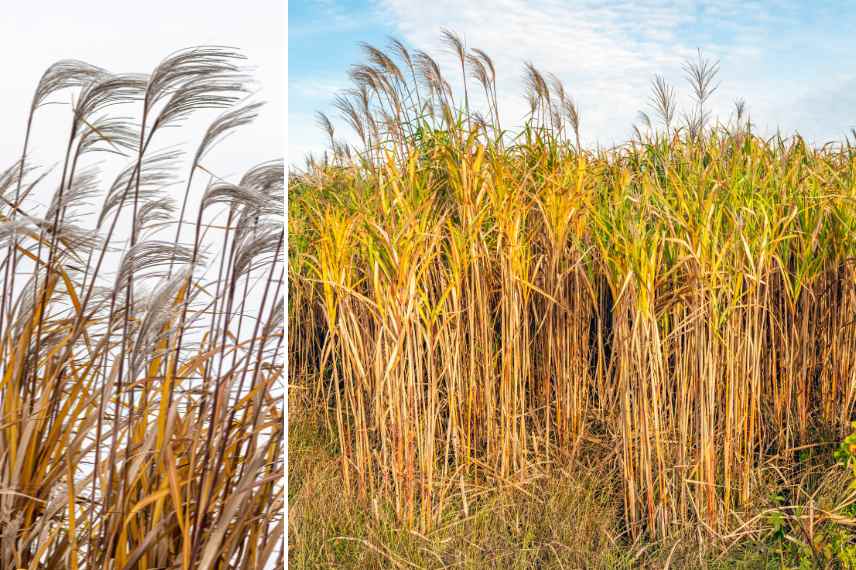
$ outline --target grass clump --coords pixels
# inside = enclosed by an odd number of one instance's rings
[[[235,180],[221,178],[206,157],[231,132],[257,118],[259,104],[243,102],[249,91],[241,54],[227,48],[202,46],[172,53],[149,74],[114,73],[73,59],[51,65],[39,81],[27,119],[27,133],[20,159],[0,175],[0,277],[0,568],[262,568],[283,554],[278,543],[283,533],[282,382],[284,231],[280,208],[285,190],[282,160],[260,163]],[[61,172],[54,192],[30,158],[30,132],[46,104],[72,100]],[[223,113],[202,133],[185,178],[180,177],[181,149],[162,146],[169,127],[185,128],[186,119],[208,110]]]
[[[614,513],[625,549],[643,540],[681,550],[674,538],[689,532],[695,548],[734,550],[730,538],[767,540],[778,523],[761,513],[777,512],[787,521],[847,528],[853,496],[831,490],[821,518],[813,504],[820,480],[845,485],[831,453],[847,432],[856,405],[854,227],[856,220],[856,150],[847,143],[813,148],[798,136],[759,138],[740,101],[729,123],[714,122],[708,111],[718,65],[700,56],[685,67],[694,99],[691,110],[679,119],[674,87],[655,77],[651,102],[662,126],[647,117],[626,145],[592,151],[581,146],[581,113],[560,82],[527,63],[526,75],[530,112],[523,127],[513,133],[500,128],[496,96],[496,71],[487,55],[446,34],[460,69],[464,98],[457,97],[432,56],[394,44],[395,58],[367,45],[368,64],[352,67],[353,88],[335,101],[360,143],[351,146],[337,140],[331,120],[319,117],[330,138],[331,152],[289,175],[290,378],[336,441],[342,493],[366,505],[372,500],[386,500],[401,528],[427,533],[440,527],[460,496],[460,485],[537,487],[540,476],[598,461],[606,473],[614,467],[620,506]],[[822,564],[814,526],[811,531],[783,531],[789,543],[806,543],[815,564]],[[825,542],[842,552],[853,545],[851,534]],[[784,503],[770,505],[762,498],[784,492]],[[800,459],[812,449],[813,463]]]

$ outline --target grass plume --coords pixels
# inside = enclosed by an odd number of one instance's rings
[[[0,220],[3,254],[0,308],[0,568],[262,568],[284,555],[278,542],[284,531],[283,509],[283,325],[282,306],[284,230],[280,208],[284,195],[283,161],[277,160],[253,167],[238,181],[223,180],[206,161],[212,148],[258,116],[259,103],[240,105],[250,90],[239,52],[219,46],[200,46],[171,54],[149,74],[117,74],[77,61],[59,61],[43,75],[29,110],[26,138],[20,160],[3,176]],[[73,101],[66,150],[58,186],[43,212],[30,192],[44,181],[29,160],[30,129],[42,105],[70,93]],[[203,134],[190,166],[178,219],[170,187],[181,179],[182,151],[159,147],[164,127],[182,127],[189,117],[211,109],[223,112]],[[199,195],[199,176],[208,180],[202,202],[190,221],[192,195]],[[97,169],[119,169],[113,183],[106,183]],[[108,164],[91,165],[91,155],[106,155]]]

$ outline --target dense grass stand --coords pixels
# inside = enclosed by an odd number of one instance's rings
[[[739,536],[762,539],[771,527],[765,512],[778,512],[795,525],[787,532],[819,564],[853,546],[848,538],[830,555],[818,540],[831,519],[846,526],[853,500],[844,470],[831,464],[833,450],[849,430],[856,400],[856,271],[856,151],[848,144],[811,148],[799,137],[759,139],[741,101],[727,123],[713,122],[708,112],[718,66],[700,56],[685,67],[694,103],[679,119],[674,88],[659,77],[653,81],[653,120],[645,114],[632,139],[620,147],[594,151],[580,146],[581,114],[559,81],[526,64],[529,119],[515,132],[500,129],[494,66],[488,56],[447,32],[444,39],[455,58],[459,99],[433,58],[393,42],[390,54],[365,45],[368,62],[351,68],[354,85],[335,102],[358,142],[342,143],[325,115],[318,122],[329,133],[330,151],[289,176],[289,349],[292,415],[326,426],[344,492],[370,518],[385,520],[428,537],[415,551],[446,552],[441,539],[453,523],[465,529],[477,504],[502,488],[538,494],[536,479],[560,477],[570,489],[594,477],[596,495],[614,497],[610,541],[635,553],[645,541],[655,544],[715,544],[731,548]],[[586,556],[546,540],[529,563],[585,564]],[[362,538],[385,563],[437,564],[429,554],[405,554]],[[301,519],[291,539],[296,553],[310,557],[301,544],[311,534],[309,519]],[[822,507],[811,492],[832,485]]]

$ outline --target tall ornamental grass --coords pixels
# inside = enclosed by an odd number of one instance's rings
[[[249,166],[242,176],[223,178],[208,153],[231,133],[257,118],[259,104],[246,102],[249,86],[242,56],[230,49],[207,45],[168,55],[150,74],[114,73],[73,59],[56,62],[43,74],[26,115],[27,133],[20,156],[0,176],[0,510],[0,568],[142,569],[147,568],[264,568],[282,555],[283,513],[283,397],[284,177],[281,159]],[[70,102],[67,129],[55,134],[67,142],[55,187],[47,187],[51,178],[30,159],[31,133],[47,104]],[[180,148],[163,146],[170,127],[198,141],[185,162]],[[187,129],[186,119],[203,111],[220,115],[201,133]]]
[[[853,262],[856,243],[856,150],[847,144],[811,148],[800,136],[759,138],[741,101],[727,122],[714,122],[709,111],[718,66],[700,56],[685,66],[693,103],[680,115],[674,88],[658,76],[652,84],[651,109],[626,145],[593,151],[580,145],[585,119],[559,80],[527,64],[526,83],[530,112],[523,126],[513,132],[501,128],[494,65],[489,57],[447,32],[443,38],[455,57],[454,75],[444,76],[434,58],[395,41],[386,52],[364,45],[368,62],[351,68],[354,87],[337,97],[336,105],[357,144],[344,144],[325,115],[318,120],[329,136],[330,151],[289,174],[289,374],[292,396],[316,406],[336,438],[345,492],[358,500],[390,499],[401,522],[424,529],[438,525],[449,504],[462,498],[464,479],[516,485],[544,466],[573,462],[597,441],[613,448],[623,476],[624,524],[630,535],[665,536],[675,524],[696,523],[711,534],[738,527],[764,467],[797,465],[799,450],[844,437],[856,404],[856,274]]]

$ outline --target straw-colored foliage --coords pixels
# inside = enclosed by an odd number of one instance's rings
[[[223,180],[206,158],[213,145],[257,116],[258,105],[241,102],[249,94],[241,55],[223,47],[199,47],[171,54],[149,74],[117,74],[74,60],[59,61],[43,74],[27,116],[27,135],[19,159],[0,175],[0,471],[0,569],[263,568],[281,556],[284,500],[282,450],[283,344],[284,230],[281,207],[284,191],[283,161],[262,162],[234,180]],[[58,134],[67,144],[56,186],[49,189],[42,171],[30,160],[31,132],[47,104],[70,102],[69,130]],[[180,177],[181,153],[172,147],[162,151],[166,127],[179,127],[185,136],[201,139],[185,180]],[[193,133],[182,122],[199,112],[222,113],[205,132]],[[111,168],[119,172],[112,184],[105,177]]]
[[[457,69],[445,80],[435,59],[395,43],[389,55],[367,46],[368,64],[353,67],[354,88],[337,99],[337,106],[361,142],[349,146],[337,139],[332,122],[321,116],[332,151],[289,176],[290,389],[320,414],[336,442],[344,493],[369,506],[378,496],[390,500],[399,523],[426,532],[441,525],[450,505],[459,503],[463,481],[484,485],[532,481],[543,471],[585,462],[593,447],[609,448],[619,473],[620,524],[626,536],[660,539],[690,523],[711,539],[746,528],[773,469],[798,478],[806,449],[829,455],[846,433],[856,405],[856,201],[856,150],[847,144],[812,148],[799,137],[757,137],[741,101],[727,122],[714,122],[707,111],[718,67],[701,56],[686,65],[693,105],[682,118],[677,115],[675,89],[656,77],[650,102],[663,125],[642,127],[626,145],[593,151],[580,145],[585,118],[558,80],[526,64],[530,111],[524,127],[512,133],[500,129],[494,67],[487,55],[446,34]],[[828,517],[842,517],[854,500],[853,492],[824,507]]]

